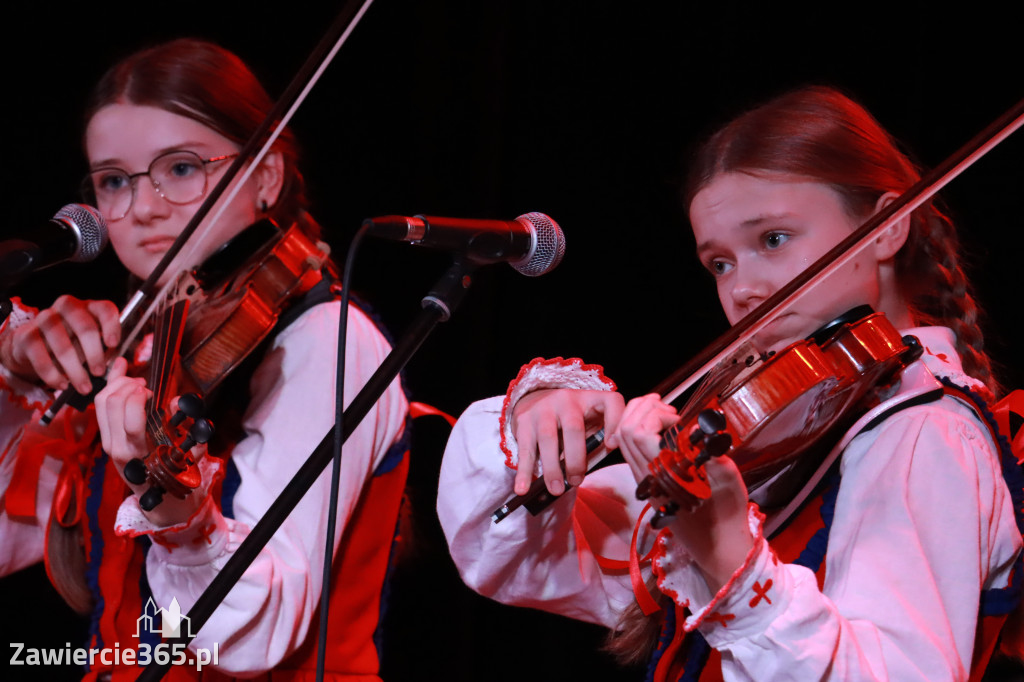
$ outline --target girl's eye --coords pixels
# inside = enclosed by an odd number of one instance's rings
[[[196,163],[188,161],[177,161],[169,168],[169,173],[170,177],[183,178],[189,177],[199,171],[201,167],[196,164]]]
[[[731,263],[721,260],[711,260],[706,266],[709,272],[716,277],[723,275],[730,271],[732,267]]]
[[[763,238],[765,246],[769,249],[775,249],[780,247],[789,239],[789,235],[779,232],[767,232]]]
[[[109,193],[117,192],[122,190],[130,184],[130,181],[125,173],[116,171],[96,175],[94,179],[94,184],[98,191]]]

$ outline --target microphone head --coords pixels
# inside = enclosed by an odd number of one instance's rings
[[[516,221],[533,234],[535,239],[534,247],[529,255],[518,261],[509,264],[519,272],[527,276],[537,276],[542,275],[554,269],[561,261],[565,252],[565,239],[564,234],[556,222],[546,215],[538,212],[533,212],[519,216]]]
[[[108,241],[108,230],[104,219],[97,209],[83,204],[68,204],[59,210],[52,219],[63,224],[75,233],[77,241],[77,250],[68,260],[75,262],[86,262],[95,259],[103,250],[106,246]]]

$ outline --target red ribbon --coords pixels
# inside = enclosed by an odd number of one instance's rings
[[[5,509],[9,516],[15,517],[34,518],[35,514],[40,471],[46,456],[64,460],[53,496],[52,514],[61,525],[70,527],[80,522],[84,507],[84,481],[82,471],[97,442],[98,427],[91,409],[80,419],[65,418],[62,437],[53,437],[53,428],[43,431],[30,428],[26,430],[15,454],[17,459],[9,486],[4,499]],[[76,426],[81,428],[81,434],[76,434]]]
[[[641,572],[641,566],[650,562],[654,548],[644,556],[640,558],[637,546],[639,531],[644,518],[651,506],[648,502],[641,512],[634,527],[630,545],[629,556],[627,560],[612,559],[601,555],[591,550],[587,541],[574,506],[572,517],[573,526],[577,541],[582,570],[582,560],[584,551],[588,552],[593,556],[600,567],[607,570],[619,570],[629,568],[632,587],[638,604],[645,616],[649,616],[658,611],[660,606],[647,588]]]
[[[409,407],[409,411],[411,418],[415,419],[424,416],[439,416],[446,420],[450,426],[455,426],[456,418],[451,415],[444,412],[437,408],[425,403],[417,402],[410,402]]]
[[[992,409],[999,431],[1009,439],[1012,453],[1016,456],[1018,463],[1024,463],[1024,429],[1021,425],[1024,421],[1024,390],[1019,389],[1012,392],[994,405]],[[1015,434],[1011,427],[1011,415],[1015,416],[1014,423],[1018,426]]]

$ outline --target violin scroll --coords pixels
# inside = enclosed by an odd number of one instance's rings
[[[168,421],[160,443],[143,459],[134,459],[126,464],[124,472],[129,481],[138,485],[149,482],[151,487],[140,499],[140,506],[146,511],[150,511],[162,501],[164,494],[169,492],[180,498],[185,497],[201,483],[201,476],[189,450],[196,445],[208,442],[213,435],[214,429],[212,422],[202,417],[206,406],[197,394],[185,394],[178,399],[178,411]]]
[[[703,465],[711,458],[723,455],[733,448],[733,436],[728,432],[725,415],[719,410],[708,408],[698,414],[696,422],[687,434],[677,429],[674,443],[662,443],[667,445],[650,466],[652,472],[639,483],[636,493],[637,499],[644,500],[654,496],[671,498],[659,507],[651,521],[652,527],[659,529],[665,526],[682,507],[691,512],[712,495]]]
[[[124,470],[125,477],[129,482],[138,485],[149,483],[150,487],[140,498],[139,505],[145,511],[150,511],[158,506],[167,492],[181,498],[187,497],[201,482],[201,476],[194,458],[190,455],[190,451],[195,445],[208,442],[213,435],[214,429],[212,422],[202,416],[205,411],[205,404],[197,394],[185,394],[179,398],[177,411],[168,422],[160,443],[143,459],[133,459],[126,464]]]

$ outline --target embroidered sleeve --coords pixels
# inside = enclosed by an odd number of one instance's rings
[[[820,586],[814,570],[798,564],[812,547],[787,546],[780,537],[773,544],[793,555],[795,563],[774,562],[774,555],[761,549],[748,568],[735,578],[730,589],[703,611],[704,602],[691,595],[692,619],[711,647],[721,650],[725,679],[752,676],[756,679],[887,679],[910,680],[967,679],[979,644],[979,609],[985,585],[1001,586],[1021,547],[1008,493],[987,435],[969,409],[949,397],[939,401],[906,408],[853,439],[845,450],[840,468],[843,483],[836,492]]]
[[[0,390],[4,390],[7,394],[7,400],[22,409],[29,410],[42,409],[51,399],[50,393],[41,386],[17,376],[0,364]],[[13,307],[10,314],[0,327],[0,335],[10,334],[16,329],[32,320],[38,311],[34,308],[25,305],[17,298],[12,298]]]
[[[527,394],[536,390],[550,388],[564,388],[590,390],[615,390],[615,383],[605,376],[601,366],[586,364],[579,358],[566,359],[558,357],[550,359],[537,358],[522,367],[516,378],[509,385],[502,407],[499,423],[501,436],[500,447],[505,456],[505,463],[509,468],[516,469],[518,464],[518,447],[511,429],[511,413],[518,401]]]
[[[762,532],[764,517],[754,504],[750,504],[748,515],[749,530],[754,537],[754,544],[743,563],[724,586],[714,594],[710,592],[699,570],[685,551],[673,539],[670,527],[665,529],[657,537],[653,566],[660,590],[681,606],[689,609],[690,613],[683,626],[686,633],[698,628],[710,642],[716,629],[727,628],[738,618],[749,620],[750,612],[758,608],[758,622],[765,622],[762,618],[773,616],[765,611],[778,603],[774,589],[779,580],[777,573],[778,560],[766,542]]]

